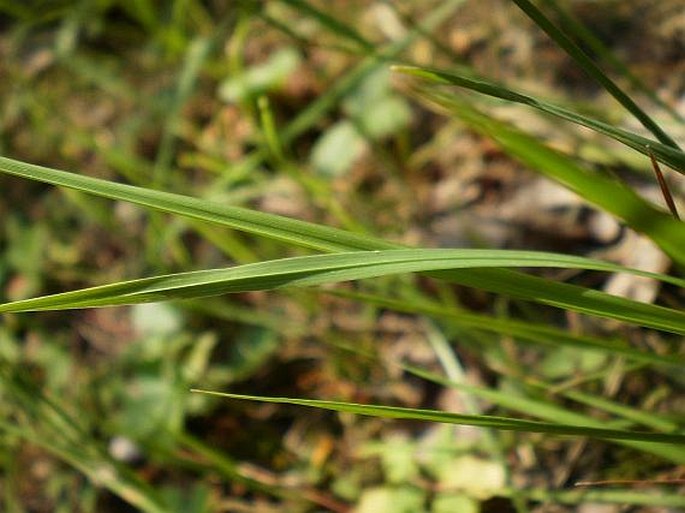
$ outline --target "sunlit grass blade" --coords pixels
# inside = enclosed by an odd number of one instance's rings
[[[417,91],[418,96],[449,110],[474,129],[492,138],[507,152],[533,169],[558,182],[587,200],[626,222],[632,228],[648,236],[678,263],[685,265],[685,233],[684,224],[646,201],[631,189],[617,181],[585,169],[570,158],[544,145],[536,139],[511,125],[488,116],[453,95],[447,95],[425,87]]]
[[[247,209],[216,204],[202,199],[122,184],[24,163],[0,157],[0,172],[74,189],[112,199],[130,202],[155,209],[222,225],[291,244],[331,252],[366,250],[396,249],[400,246],[381,239]],[[651,305],[643,304],[570,284],[558,283],[506,269],[480,269],[432,271],[428,274],[436,278],[575,311],[611,318],[677,333],[683,333],[683,313]]]
[[[456,389],[489,402],[507,410],[557,424],[576,425],[598,428],[606,428],[617,429],[626,427],[626,422],[622,419],[614,419],[600,420],[583,413],[566,408],[548,399],[504,392],[500,390],[471,385],[449,379],[435,373],[413,365],[398,364],[404,371],[433,383],[446,387]],[[614,442],[657,455],[667,460],[680,464],[685,464],[685,450],[681,447],[674,447],[648,443],[642,441],[621,439]],[[645,425],[658,431],[667,432],[673,432],[677,429],[664,429],[664,423],[658,423],[658,419],[653,423]],[[617,406],[612,404],[613,408],[606,410],[614,413],[618,410]],[[629,408],[625,407],[621,411],[623,413]]]
[[[678,144],[647,114],[610,78],[589,58],[587,54],[546,17],[530,0],[513,0],[521,10],[525,13],[563,49],[573,58],[586,73],[598,82],[649,131],[662,143],[673,148],[679,148]]]
[[[566,255],[536,252],[499,250],[399,249],[401,250],[369,251],[297,257],[255,263],[224,269],[207,270],[151,277],[36,298],[0,305],[0,312],[13,312],[97,307],[179,299],[185,299],[248,291],[273,289],[279,287],[317,285],[402,273],[471,268],[504,267],[549,267],[576,268],[607,271],[622,271],[649,276],[679,285],[685,285],[685,281],[669,276],[630,270],[605,262]],[[641,309],[643,314],[672,325],[668,328],[685,333],[685,314],[650,304],[635,303],[632,307]]]
[[[398,247],[389,242],[333,228],[239,207],[223,205],[198,198],[113,182],[25,163],[0,157],[0,172],[81,191],[115,200],[129,202],[161,211],[185,216],[190,218],[219,224],[257,235],[299,246],[325,251],[365,250],[386,249]]]
[[[513,337],[521,341],[555,347],[569,347],[623,356],[632,361],[669,367],[678,366],[685,366],[685,357],[678,355],[662,355],[651,352],[639,350],[617,340],[605,339],[584,335],[578,335],[552,326],[473,313],[432,303],[411,300],[406,298],[398,299],[372,294],[355,292],[344,290],[333,290],[331,294],[398,311],[423,315],[437,319],[442,319],[455,325],[470,329]]]
[[[600,420],[583,413],[564,407],[549,400],[503,392],[499,390],[463,384],[455,382],[414,366],[402,365],[406,371],[414,375],[443,386],[460,390],[479,398],[489,401],[506,410],[522,414],[556,424],[579,425],[596,428],[624,429],[627,423],[621,419],[614,419]],[[685,464],[685,448],[650,443],[640,440],[613,439],[616,443],[659,456],[669,461],[680,464]],[[658,431],[664,432],[662,428],[655,428],[649,425]],[[673,432],[676,430],[664,431]]]
[[[685,174],[685,152],[603,122],[588,117],[551,103],[517,92],[498,84],[481,79],[475,79],[440,70],[422,68],[410,66],[393,66],[394,70],[399,72],[429,80],[435,83],[453,85],[461,87],[504,100],[529,106],[538,110],[591,129],[608,136],[630,147],[648,157],[652,153],[657,159],[680,173]]]
[[[419,409],[377,405],[367,405],[347,402],[277,397],[267,397],[226,393],[194,389],[192,391],[231,399],[246,400],[279,404],[285,404],[305,406],[328,410],[385,418],[414,420],[485,427],[504,430],[543,433],[556,435],[577,436],[609,440],[625,440],[672,444],[685,444],[685,434],[673,433],[657,433],[609,429],[534,421],[494,416],[458,414],[436,410]]]
[[[629,81],[632,87],[648,97],[654,104],[659,106],[671,115],[673,119],[681,123],[685,122],[685,118],[672,107],[665,102],[647,85],[620,60],[613,51],[609,48],[587,27],[564,9],[557,0],[542,0],[543,3],[554,11],[563,26],[563,29],[569,32],[611,66],[626,79]]]
[[[682,334],[682,315],[680,311],[658,307],[649,314],[644,310],[643,306],[653,306],[610,295],[599,291],[565,283],[558,283],[507,269],[486,269],[474,268],[465,273],[457,270],[426,272],[429,276],[503,294],[512,297],[529,300],[560,308],[619,320],[639,325]]]
[[[599,398],[591,404],[611,414],[616,414],[619,418],[598,419],[583,412],[565,407],[542,394],[553,387],[549,386],[539,394],[519,394],[492,388],[478,386],[455,380],[417,366],[403,363],[393,363],[392,366],[397,367],[410,374],[443,387],[456,389],[463,393],[489,402],[506,410],[556,424],[578,425],[599,428],[624,429],[637,422],[656,431],[669,433],[679,431],[679,426],[654,413],[647,413]],[[630,440],[614,440],[615,443],[653,454],[678,464],[685,464],[685,448]],[[375,360],[378,356],[366,352],[353,345],[344,344],[338,346],[359,356]],[[541,388],[537,382],[534,388]],[[650,415],[653,420],[645,420]],[[575,400],[579,398],[568,396]],[[586,393],[583,397],[588,397]]]

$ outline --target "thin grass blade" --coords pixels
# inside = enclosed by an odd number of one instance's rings
[[[415,92],[419,97],[449,110],[475,130],[493,139],[507,152],[533,169],[558,182],[587,200],[626,222],[632,228],[646,235],[662,248],[672,259],[680,264],[685,266],[685,233],[684,224],[646,201],[631,189],[617,181],[584,169],[570,158],[546,146],[533,137],[514,127],[484,114],[453,95],[446,95],[429,88],[420,88]]]
[[[682,174],[685,174],[685,152],[600,121],[574,112],[549,102],[525,95],[496,83],[439,70],[407,66],[392,66],[395,71],[429,80],[435,83],[457,86],[478,92],[482,94],[531,107],[546,113],[591,129],[608,136],[626,145],[648,157],[652,154],[660,161]]]
[[[470,415],[453,413],[436,410],[419,409],[377,405],[367,405],[347,402],[277,397],[269,397],[235,394],[194,389],[190,391],[231,399],[244,400],[278,404],[285,404],[305,406],[328,410],[385,418],[414,420],[475,426],[512,431],[519,431],[571,436],[580,436],[608,440],[627,440],[671,444],[685,444],[685,434],[675,433],[660,433],[620,430],[525,420],[512,418],[481,415]]]
[[[661,142],[666,145],[678,149],[679,145],[612,80],[590,59],[587,54],[556,26],[529,0],[513,0],[522,11],[528,16],[577,62],[584,71],[599,83],[648,130]]]
[[[466,328],[513,337],[521,341],[542,345],[559,347],[561,346],[620,355],[631,361],[667,367],[685,367],[685,357],[673,354],[663,355],[636,349],[618,340],[601,338],[585,335],[578,335],[552,326],[468,312],[424,301],[391,298],[375,294],[362,293],[345,290],[333,290],[328,292],[334,295],[398,311],[422,315],[447,321]]]

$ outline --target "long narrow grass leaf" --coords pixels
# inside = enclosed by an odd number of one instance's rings
[[[341,412],[352,413],[376,417],[425,421],[476,426],[513,431],[520,431],[572,436],[583,436],[607,440],[627,440],[671,444],[685,444],[685,434],[675,433],[660,433],[607,429],[574,425],[552,423],[493,416],[460,414],[435,410],[419,409],[378,405],[368,405],[348,402],[278,397],[267,397],[217,392],[196,389],[191,391],[232,399],[245,400],[279,404],[299,405]]]
[[[222,225],[291,244],[331,252],[366,250],[398,249],[402,246],[373,237],[360,235],[333,228],[242,208],[217,204],[202,199],[122,184],[24,163],[0,157],[0,172],[74,189],[112,199],[130,202],[155,209]],[[684,329],[683,313],[664,308],[632,301],[574,285],[558,283],[506,269],[492,269],[430,271],[430,276],[460,284],[584,313],[616,319],[662,330],[682,333]]]
[[[426,302],[391,298],[379,295],[342,290],[328,291],[335,295],[398,311],[422,315],[447,321],[466,328],[513,337],[519,340],[547,346],[562,346],[613,354],[624,356],[628,359],[637,362],[671,367],[676,366],[680,367],[685,366],[685,357],[678,355],[662,355],[649,351],[642,351],[615,340],[575,334],[552,326],[473,313]]]
[[[287,258],[250,264],[230,268],[197,271],[151,277],[14,302],[0,305],[0,312],[14,312],[109,306],[167,300],[196,298],[229,293],[272,289],[285,286],[299,286],[318,285],[401,273],[453,269],[499,267],[550,267],[587,269],[603,271],[623,271],[654,278],[685,286],[685,281],[668,276],[627,269],[605,262],[566,255],[538,252],[499,250],[400,249],[402,250],[366,251]],[[668,310],[643,303],[646,312],[653,310]],[[685,313],[681,320],[685,333]]]
[[[495,119],[484,114],[453,95],[447,95],[423,87],[416,92],[422,98],[448,109],[474,129],[492,138],[510,154],[535,170],[560,183],[589,201],[626,222],[630,227],[645,234],[661,247],[669,256],[679,263],[685,265],[685,233],[684,224],[646,201],[631,189],[617,181],[584,169],[570,158],[546,146],[533,137],[506,123]]]
[[[510,411],[528,415],[532,417],[557,424],[580,425],[596,428],[609,428],[616,429],[626,423],[622,419],[614,420],[600,420],[579,412],[563,407],[548,400],[503,392],[496,390],[455,382],[415,366],[401,365],[404,370],[414,375],[443,386],[458,389],[491,402]],[[675,447],[649,443],[639,440],[616,439],[616,443],[654,454],[674,463],[685,464],[685,449],[681,447]],[[674,428],[665,432],[674,432]]]
[[[674,120],[681,123],[685,122],[685,118],[672,107],[660,98],[653,89],[648,86],[634,73],[628,68],[629,67],[589,29],[564,9],[557,0],[542,0],[543,3],[551,8],[556,14],[558,18],[565,27],[567,32],[569,32],[589,48],[602,59],[608,63],[619,73],[629,81],[633,88],[639,91],[650,99],[654,104],[659,106],[671,115]]]
[[[527,105],[538,110],[591,129],[608,136],[630,147],[648,157],[652,154],[660,161],[685,175],[685,152],[592,118],[577,113],[546,101],[531,97],[498,84],[481,79],[476,79],[440,70],[422,68],[411,66],[393,66],[395,71],[419,77],[438,83],[458,86],[490,96],[516,103]]]
[[[597,81],[647,129],[662,143],[677,149],[678,145],[669,135],[665,133],[657,123],[647,114],[610,78],[594,63],[587,54],[556,26],[529,0],[513,0],[522,11],[528,16],[577,62],[586,73]]]

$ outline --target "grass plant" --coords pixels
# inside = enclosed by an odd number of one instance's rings
[[[655,494],[624,485],[565,490],[574,480],[621,482],[677,475],[685,463],[685,425],[678,409],[683,383],[685,225],[622,178],[498,116],[498,106],[568,122],[565,130],[586,129],[649,163],[650,157],[684,175],[685,157],[676,140],[619,82],[644,92],[645,84],[555,2],[512,1],[650,134],[623,125],[486,78],[436,34],[472,3],[446,0],[408,11],[393,3],[361,3],[348,13],[305,0],[240,1],[231,13],[193,0],[161,7],[148,1],[54,7],[40,15],[12,4],[0,5],[12,28],[2,39],[19,50],[49,34],[47,73],[55,73],[58,91],[43,98],[35,78],[14,59],[4,65],[18,86],[3,89],[2,141],[1,184],[8,191],[0,211],[10,227],[2,242],[16,251],[0,261],[3,301],[0,305],[0,430],[5,440],[3,508],[15,512],[41,510],[23,504],[32,492],[22,469],[32,447],[35,461],[50,466],[41,499],[55,510],[115,511],[120,500],[139,511],[379,511],[477,511],[496,498],[522,513],[542,503],[576,506],[598,502],[650,507],[685,507],[677,487],[661,487]],[[435,248],[405,236],[400,222],[381,223],[389,202],[397,219],[419,209],[412,188],[414,162],[433,145],[446,154],[446,146],[411,131],[421,116],[497,146],[502,158],[557,183],[652,242],[674,263],[670,270],[651,272],[572,252],[482,248]],[[116,129],[104,129],[88,107],[64,134],[53,127],[62,97],[71,85],[103,96],[102,110]],[[655,281],[663,291],[650,303],[604,292],[603,279],[618,272]],[[432,341],[423,357],[383,339],[377,326],[388,316],[399,326],[408,317],[412,328]],[[155,62],[158,74],[146,81],[124,73],[124,53],[93,55],[82,47],[89,37]],[[392,194],[351,187],[356,165],[373,167]],[[298,83],[290,66],[302,66],[312,53],[326,82]],[[351,153],[372,155],[317,168],[316,151],[330,162],[331,139]],[[112,339],[134,338],[105,307],[125,306],[140,340],[118,346]],[[286,41],[293,57],[253,66],[245,56],[266,55]],[[610,78],[575,42],[587,43],[612,63],[619,76]],[[407,96],[430,109],[420,110],[384,82],[390,64]],[[293,109],[282,88],[289,79],[291,89],[313,87]],[[361,14],[381,20],[379,34],[353,22]],[[546,481],[537,475],[551,453],[561,458]],[[442,410],[435,391],[462,404],[462,412]],[[133,445],[134,457],[120,457],[111,444],[122,439]],[[147,42],[141,51],[113,38],[118,33]],[[382,461],[375,475],[364,472],[364,453]],[[24,126],[34,142],[24,146],[13,126]],[[155,134],[151,152],[138,149],[152,129]],[[668,113],[666,104],[650,89],[646,97]],[[573,270],[576,279],[566,280],[549,270]],[[278,197],[281,178],[296,193]],[[120,119],[115,108],[127,104],[129,119]],[[353,327],[336,328],[336,312]],[[417,399],[417,382],[433,391]],[[83,241],[92,236],[108,241],[101,246]],[[416,352],[425,339],[418,336],[410,344]],[[20,204],[29,193],[39,206]],[[337,449],[338,437],[355,449]],[[221,422],[235,441],[213,426]],[[483,429],[473,437],[464,425]]]

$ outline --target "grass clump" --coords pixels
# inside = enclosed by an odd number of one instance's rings
[[[196,2],[75,4],[40,11],[4,6],[3,110],[0,166],[7,252],[0,262],[3,323],[0,327],[0,430],[4,435],[3,507],[10,511],[117,511],[122,502],[139,511],[486,511],[497,508],[526,512],[551,503],[571,510],[596,502],[646,507],[681,507],[684,426],[681,418],[683,353],[682,265],[685,261],[684,225],[664,208],[650,173],[650,157],[682,174],[685,155],[676,143],[684,128],[676,112],[613,54],[555,1],[498,3],[506,24],[475,2],[446,0],[421,4],[275,0],[227,5]],[[562,83],[571,61],[599,83],[591,100]],[[611,78],[580,46],[608,59],[619,73]],[[641,108],[623,82],[645,95],[655,108]],[[620,295],[609,283],[619,275],[631,285]],[[641,126],[630,123],[609,101],[612,96]],[[680,175],[668,176],[677,203]],[[540,54],[548,68],[534,66],[529,57]],[[543,29],[562,50],[554,49],[537,28]]]

